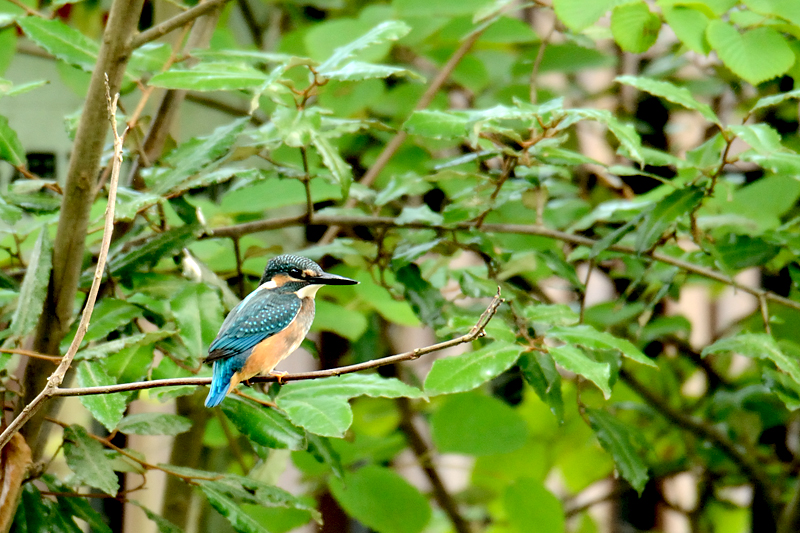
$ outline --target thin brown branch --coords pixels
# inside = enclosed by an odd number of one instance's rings
[[[114,140],[114,163],[110,180],[103,235],[93,280],[75,336],[67,352],[62,359],[56,370],[50,375],[44,388],[33,400],[25,406],[21,412],[0,435],[0,449],[8,443],[11,438],[43,405],[47,399],[51,397],[61,384],[82,342],[88,328],[101,282],[113,232],[116,197],[122,154],[123,140],[118,134],[115,116],[119,94],[111,97],[108,77],[106,77],[106,96],[108,108],[108,118],[111,124]]]
[[[414,110],[421,110],[427,108],[433,100],[435,96],[450,76],[452,72],[488,27],[488,25],[475,31],[468,35],[431,82],[426,90],[415,105]],[[386,145],[374,163],[358,182],[363,186],[370,187],[406,139],[408,134],[402,129]],[[326,244],[332,241],[341,228],[334,225],[329,227],[321,239],[319,244]],[[353,207],[357,204],[352,197],[346,202],[345,207]]]
[[[128,44],[128,51],[132,51],[173,31],[187,24],[221,6],[230,0],[207,0],[186,11],[175,16],[151,28],[132,37]]]
[[[675,266],[684,271],[719,282],[757,297],[766,299],[800,311],[800,303],[767,290],[741,284],[725,274],[657,251],[640,253],[633,247],[617,244],[608,247],[607,250],[648,259]],[[394,218],[374,216],[337,216],[315,215],[314,224],[336,226],[396,227],[406,229],[432,229],[442,231],[469,231],[474,229],[474,224],[470,222],[448,225],[434,225],[421,222],[413,222],[398,224]],[[538,225],[488,223],[481,226],[484,233],[505,233],[541,236],[580,246],[592,247],[599,241],[586,237],[568,233]],[[207,230],[203,238],[220,237],[230,238],[263,231],[304,224],[305,216],[272,219]]]
[[[56,356],[51,356],[43,354],[29,350],[22,349],[0,348],[0,353],[16,354],[25,356],[27,357],[45,360],[53,362],[54,364],[58,364],[63,358]]]
[[[736,442],[717,429],[701,420],[686,414],[679,409],[672,407],[669,403],[652,392],[649,387],[641,383],[625,370],[620,370],[620,377],[629,387],[668,420],[680,428],[710,442],[724,453],[742,472],[764,496],[774,516],[777,516],[778,502],[777,487],[769,478],[756,452],[743,442]]]
[[[427,477],[432,486],[434,498],[450,519],[454,529],[458,533],[470,533],[469,523],[461,516],[456,502],[452,496],[447,490],[436,468],[429,458],[432,451],[414,424],[414,413],[407,398],[398,398],[396,401],[401,417],[399,426],[416,458],[420,467]]]
[[[248,381],[252,383],[279,381],[281,382],[314,379],[341,375],[379,367],[404,361],[414,360],[424,355],[469,342],[473,341],[485,334],[485,328],[496,313],[498,308],[504,301],[500,296],[499,288],[497,293],[472,329],[466,334],[456,338],[410,351],[365,362],[326,370],[289,374],[282,377],[273,376],[255,377]],[[52,396],[66,397],[71,396],[82,396],[113,393],[173,386],[191,386],[208,385],[211,381],[211,377],[185,377],[128,383],[105,386],[65,388],[57,388],[52,392]]]
[[[43,14],[40,13],[26,4],[20,0],[7,0],[7,1],[24,10],[28,16],[29,15],[36,16],[41,18],[45,18]]]
[[[536,104],[538,100],[538,92],[539,72],[545,51],[556,29],[558,22],[555,18],[551,27],[546,36],[542,39],[533,64],[529,80],[529,97],[532,104]]]

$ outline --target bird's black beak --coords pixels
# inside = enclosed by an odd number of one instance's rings
[[[314,276],[312,283],[322,285],[350,285],[359,284],[359,281],[348,278],[341,276],[329,273],[324,272],[315,278]]]

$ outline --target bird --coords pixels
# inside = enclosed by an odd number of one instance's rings
[[[315,311],[314,296],[323,285],[352,285],[360,283],[355,280],[326,272],[313,260],[300,256],[287,254],[274,257],[268,262],[257,288],[243,299],[226,317],[215,339],[210,345],[205,362],[213,363],[212,380],[205,403],[206,407],[214,407],[222,403],[228,393],[240,383],[258,375],[286,375],[272,372],[276,365],[299,347],[309,330],[314,318]]]

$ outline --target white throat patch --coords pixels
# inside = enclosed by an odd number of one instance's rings
[[[318,291],[323,285],[316,284],[312,284],[303,287],[296,292],[297,296],[302,299],[307,297],[313,299]]]

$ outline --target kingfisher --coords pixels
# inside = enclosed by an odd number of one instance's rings
[[[351,285],[359,283],[355,280],[325,272],[317,263],[307,258],[294,255],[280,255],[269,261],[257,288],[241,301],[226,317],[217,336],[210,346],[206,362],[213,362],[213,375],[209,393],[205,401],[207,408],[219,405],[228,393],[241,382],[258,375],[285,375],[285,373],[273,373],[274,366],[298,348],[308,332],[315,314],[314,296],[323,285]]]

